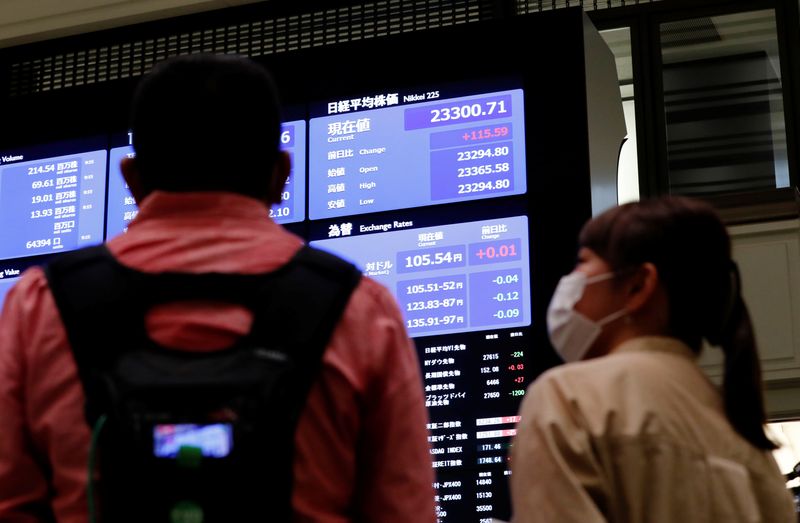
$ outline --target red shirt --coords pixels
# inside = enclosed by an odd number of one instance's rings
[[[321,374],[312,388],[295,436],[293,508],[296,522],[435,522],[433,476],[426,428],[427,418],[418,361],[395,301],[384,287],[364,277],[350,300],[324,354]],[[37,268],[28,270],[8,295],[0,321],[0,521],[33,522],[48,503],[61,523],[87,522],[86,481],[90,432],[83,414],[84,397],[65,332],[42,271]],[[253,199],[229,193],[180,194],[156,192],[143,200],[138,217],[131,223],[128,232],[109,241],[107,246],[122,264],[147,272],[163,271],[253,273],[271,271],[288,262],[303,242],[269,219],[267,206]],[[145,321],[151,338],[164,345],[186,350],[213,350],[224,347],[249,330],[252,317],[248,310],[229,305],[188,303],[158,306],[149,312]]]

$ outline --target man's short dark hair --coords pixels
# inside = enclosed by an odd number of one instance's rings
[[[195,191],[231,191],[261,199],[266,195],[279,148],[280,120],[277,91],[271,76],[264,67],[246,58],[226,55],[197,54],[170,59],[156,66],[139,84],[132,103],[131,125],[138,166],[144,189],[180,192]]]

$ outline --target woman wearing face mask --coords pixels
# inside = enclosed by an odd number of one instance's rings
[[[730,256],[730,243],[726,230],[710,206],[693,200],[672,197],[615,207],[586,224],[581,234],[577,268],[559,282],[548,312],[548,327],[553,345],[568,363],[545,373],[528,389],[511,454],[514,523],[543,522],[565,523],[620,522],[675,523],[704,522],[797,522],[785,484],[770,453],[774,445],[763,432],[765,419],[758,357],[747,311],[741,297],[738,271]],[[704,340],[722,348],[725,358],[724,383],[720,391],[705,377],[695,361]]]

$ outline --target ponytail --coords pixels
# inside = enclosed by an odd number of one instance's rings
[[[716,333],[705,335],[709,342],[720,346],[724,353],[724,366],[723,391],[724,405],[727,417],[736,432],[758,449],[773,450],[778,446],[767,437],[763,428],[766,421],[760,363],[750,316],[741,295],[739,273],[735,263],[731,262],[729,296]]]

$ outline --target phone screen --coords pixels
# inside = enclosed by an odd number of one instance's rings
[[[228,424],[208,424],[204,425],[192,424],[162,424],[155,426],[153,430],[154,442],[154,456],[161,458],[176,458],[181,447],[196,447],[200,449],[203,457],[214,458],[224,458],[230,454],[233,444],[232,426]]]

